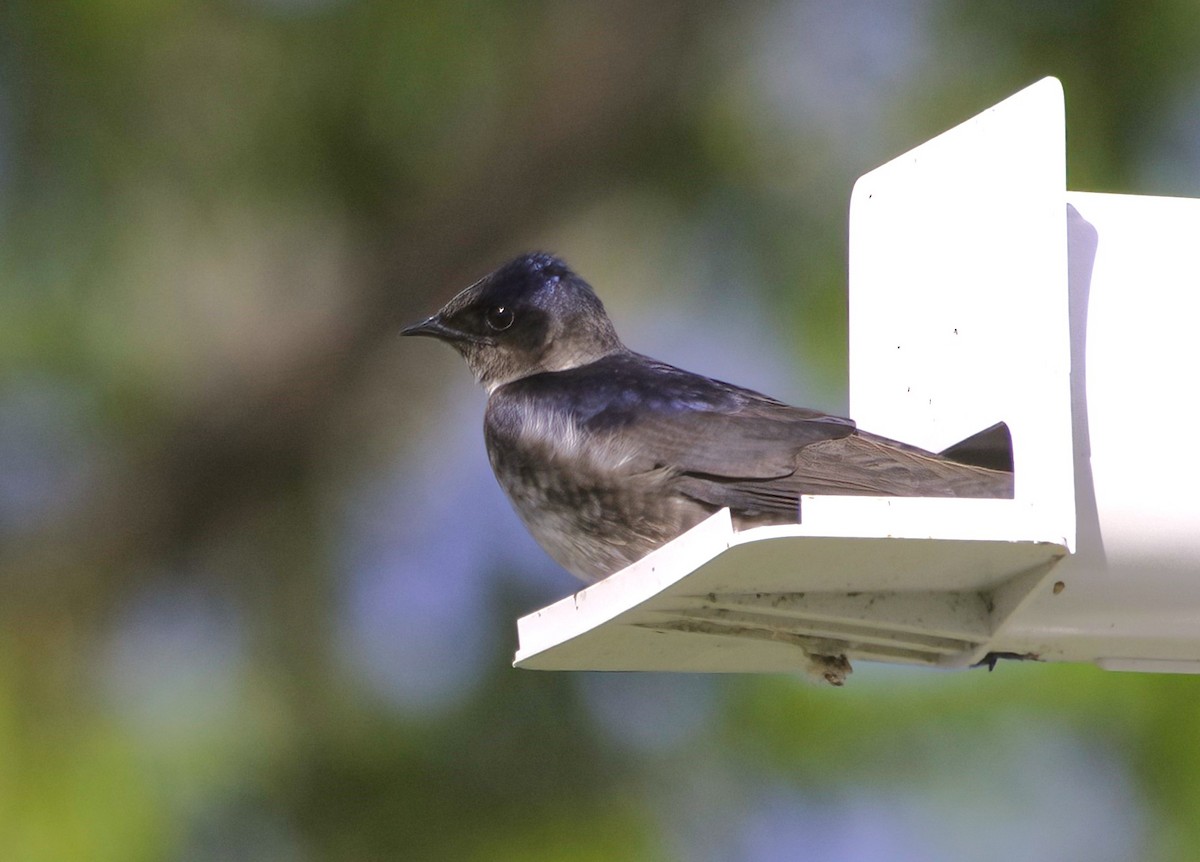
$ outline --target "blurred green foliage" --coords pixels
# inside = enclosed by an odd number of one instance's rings
[[[1005,666],[988,675],[861,671],[844,693],[812,689],[790,678],[660,679],[648,690],[624,677],[519,673],[509,668],[512,617],[572,588],[487,512],[499,494],[476,456],[466,524],[408,531],[388,513],[429,511],[458,482],[456,441],[465,374],[453,359],[397,346],[394,332],[517,250],[548,245],[574,262],[626,322],[650,307],[661,322],[780,346],[814,406],[837,406],[845,382],[845,209],[855,177],[1047,73],[1067,89],[1071,187],[1156,194],[1200,195],[1200,7],[1193,0],[1032,2],[534,3],[356,0],[74,0],[62,3],[7,0],[0,20],[0,860],[454,859],[508,860],[886,858],[1195,858],[1200,851],[1200,686],[1195,679],[1113,675],[1089,668]],[[440,607],[453,640],[479,635],[459,659],[416,636],[384,649],[445,683],[426,699],[373,680],[351,645],[416,631]],[[415,591],[405,559],[482,576],[445,580],[443,598]],[[364,560],[375,560],[390,600],[362,599]],[[731,308],[764,310],[741,338],[726,317]],[[372,557],[356,536],[402,536]],[[389,509],[366,492],[382,481],[402,501]],[[355,606],[383,614],[368,635]],[[468,565],[449,558],[478,533]]]

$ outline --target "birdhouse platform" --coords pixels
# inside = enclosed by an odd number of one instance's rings
[[[1200,369],[1200,343],[1191,331],[1200,313],[1200,200],[1078,193],[1066,191],[1064,99],[1059,81],[1048,78],[858,179],[850,203],[849,332],[850,415],[866,430],[938,452],[1000,421],[1011,431],[1016,492],[1008,500],[804,496],[798,524],[736,531],[724,510],[632,566],[519,620],[516,666],[530,669],[776,672],[805,669],[810,655],[955,667],[969,666],[994,653],[1096,663],[1113,669],[1200,672],[1200,483],[1200,459],[1192,457],[1190,435],[1200,424],[1200,404],[1193,379]]]

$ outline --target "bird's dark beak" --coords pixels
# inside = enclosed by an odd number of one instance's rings
[[[436,314],[423,321],[409,326],[401,330],[401,335],[410,336],[424,336],[431,337],[446,341],[454,341],[463,339],[463,333],[444,323],[440,314]]]

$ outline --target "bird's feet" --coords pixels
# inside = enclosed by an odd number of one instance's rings
[[[809,654],[810,661],[809,672],[816,679],[837,687],[844,685],[847,676],[852,673],[852,667],[845,655],[825,655]]]
[[[972,668],[987,667],[989,672],[993,671],[998,661],[1002,660],[1033,661],[1040,661],[1040,656],[1036,653],[1020,653],[1008,651],[994,651],[986,654],[982,659],[971,666]]]

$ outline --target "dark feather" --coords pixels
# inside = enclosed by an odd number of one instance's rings
[[[628,352],[621,352],[577,368],[528,377],[503,387],[503,396],[566,412],[585,430],[596,435],[620,435],[638,454],[630,466],[634,472],[667,467],[681,473],[703,474],[738,479],[764,479],[788,476],[795,471],[794,453],[811,444],[852,435],[856,427],[851,420],[785,404],[760,393],[698,375]]]
[[[503,411],[506,401],[519,416],[538,415],[540,410],[560,411],[597,439],[616,436],[632,455],[621,462],[619,473],[627,475],[667,470],[673,478],[667,483],[674,491],[713,508],[728,507],[746,519],[796,519],[800,494],[1002,497],[1012,496],[1011,474],[958,463],[906,444],[858,431],[851,420],[785,404],[760,393],[698,375],[625,351],[577,368],[527,377],[501,388],[494,397],[493,409]]]

